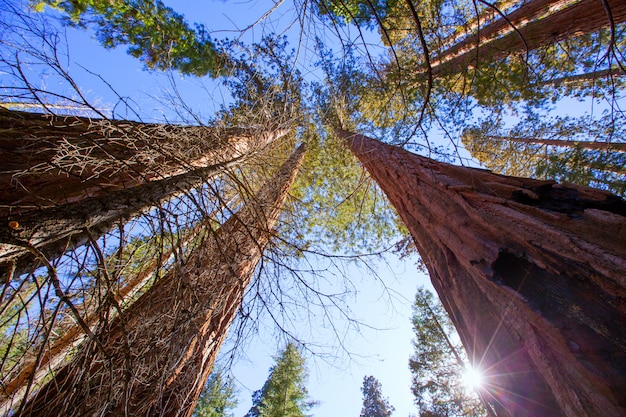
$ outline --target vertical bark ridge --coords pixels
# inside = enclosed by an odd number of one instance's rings
[[[237,213],[228,220],[187,258],[185,264],[171,270],[132,305],[125,314],[101,326],[97,336],[106,353],[97,348],[93,342],[84,344],[71,363],[63,369],[25,405],[19,416],[98,416],[102,415],[131,416],[190,416],[228,329],[242,300],[243,295],[279,215],[284,201],[304,156],[304,147],[300,146],[285,163],[276,175]]]
[[[388,197],[409,230],[428,269],[434,286],[457,329],[473,363],[486,373],[487,387],[483,393],[497,404],[499,415],[522,416],[623,416],[626,412],[626,336],[622,327],[626,320],[626,202],[607,192],[580,186],[562,186],[553,182],[503,176],[483,170],[455,166],[434,161],[356,134],[339,132],[348,142],[351,149]]]

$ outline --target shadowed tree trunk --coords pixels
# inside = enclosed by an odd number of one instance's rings
[[[545,139],[539,138],[517,137],[506,136],[484,135],[483,138],[491,140],[502,141],[508,141],[529,144],[537,144],[562,147],[575,148],[580,148],[594,150],[602,150],[626,152],[626,143],[620,142],[606,142],[584,141]]]
[[[469,67],[475,67],[483,63],[503,58],[511,54],[529,51],[557,42],[566,38],[591,32],[609,26],[611,22],[606,9],[611,11],[612,23],[617,24],[626,21],[626,3],[622,0],[606,0],[606,5],[600,0],[584,0],[576,2],[564,0],[533,0],[508,14],[507,18],[511,23],[501,18],[480,29],[477,35],[473,35],[444,51],[431,61],[433,75],[437,75],[457,72]],[[557,12],[551,12],[555,8],[559,8],[568,5]],[[540,18],[544,14],[548,15]]]
[[[38,349],[42,349],[42,355],[25,356],[15,371],[5,374],[0,381],[0,416],[10,411],[11,403],[17,398],[23,398],[31,379],[35,386],[41,386],[40,380],[62,366],[74,349],[88,336],[78,323],[72,322],[54,331],[56,337],[47,341]],[[213,213],[208,215],[167,250],[160,253],[141,267],[141,269],[122,282],[118,288],[109,289],[109,295],[116,299],[113,303],[105,301],[105,305],[90,303],[85,300],[83,308],[76,304],[76,310],[83,312],[83,322],[93,331],[99,317],[108,316],[116,313],[114,306],[127,304],[142,291],[160,268],[170,264],[175,258],[175,252],[179,253],[214,219]],[[101,268],[110,268],[106,265],[100,265]],[[107,297],[102,297],[108,301]]]
[[[104,415],[127,416],[190,416],[212,367],[227,330],[239,307],[246,287],[261,256],[304,155],[304,149],[302,145],[287,161],[273,179],[263,186],[256,196],[212,234],[188,256],[184,264],[172,269],[131,306],[124,314],[101,326],[96,336],[102,349],[91,340],[83,344],[73,360],[15,414],[22,416],[99,416]]]
[[[500,416],[623,416],[626,412],[626,335],[623,329],[626,318],[626,202],[607,192],[580,186],[562,186],[553,182],[502,176],[483,170],[455,166],[434,161],[359,135],[339,132],[347,140],[352,150],[389,198],[411,233],[441,300],[458,330],[472,364],[485,372],[486,384],[482,394],[493,401]]]
[[[106,190],[99,195],[74,202],[4,216],[0,216],[0,273],[4,274],[10,269],[10,263],[15,265],[14,275],[18,275],[42,264],[36,258],[44,257],[51,262],[70,248],[86,244],[92,237],[96,239],[110,230],[116,222],[134,217],[158,205],[169,198],[199,186],[210,178],[222,172],[229,164],[238,162],[255,151],[263,149],[270,142],[283,135],[285,131],[276,131],[271,134],[260,132],[258,136],[248,137],[234,150],[227,144],[223,154],[216,152],[205,158],[204,163],[213,159],[216,164],[194,169],[165,179],[149,181],[135,187],[116,191]]]
[[[56,116],[10,110],[0,107],[0,158],[3,162],[0,174],[0,215],[16,215],[29,210],[79,201],[88,197],[95,197],[122,189],[135,187],[146,182],[175,176],[192,170],[235,160],[250,152],[262,138],[268,142],[274,137],[284,135],[286,131],[278,129],[261,130],[232,128],[228,129],[162,124],[150,124],[121,120],[93,119],[75,116]]]

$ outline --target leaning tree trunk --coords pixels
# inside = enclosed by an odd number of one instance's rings
[[[500,19],[481,29],[478,33],[444,51],[431,62],[433,76],[461,71],[468,67],[475,67],[484,63],[500,59],[512,54],[533,50],[570,37],[592,32],[608,26],[612,23],[616,24],[626,22],[626,3],[622,0],[598,0],[584,0],[576,2],[560,0],[533,0],[509,14],[506,18],[514,25],[515,29],[505,19]],[[551,14],[551,9],[556,6],[560,7],[566,4],[568,6]],[[611,20],[608,15],[607,10],[611,11]],[[549,14],[540,18],[544,12]]]
[[[538,144],[552,146],[572,148],[578,148],[594,150],[601,150],[626,152],[626,143],[622,142],[607,142],[585,141],[563,140],[547,139],[537,138],[517,137],[505,136],[485,135],[483,138],[500,141],[508,141],[529,144]]]
[[[238,128],[220,129],[197,126],[184,126],[165,124],[149,124],[123,120],[92,119],[74,116],[55,116],[9,110],[0,107],[0,159],[2,163],[0,174],[0,215],[16,215],[34,208],[41,208],[79,201],[85,198],[99,196],[122,189],[135,187],[146,182],[175,176],[191,170],[235,160],[249,152],[252,144],[263,137],[268,141],[273,137],[282,135],[286,131],[279,129],[269,129],[265,131]]]
[[[99,416],[104,415],[127,416],[190,416],[212,367],[227,330],[239,307],[246,287],[261,256],[304,154],[302,145],[288,160],[273,179],[264,185],[254,198],[192,252],[183,265],[170,271],[124,313],[107,325],[103,325],[96,335],[102,350],[92,340],[82,346],[74,359],[15,414],[21,416]]]
[[[227,147],[223,153],[213,153],[211,158],[221,155],[214,160],[215,164],[196,169],[164,179],[149,181],[135,187],[116,191],[109,190],[101,195],[66,204],[0,216],[0,275],[10,271],[18,275],[44,263],[60,256],[70,248],[88,243],[91,238],[96,239],[109,230],[116,222],[134,217],[158,205],[162,202],[178,194],[199,186],[211,177],[220,173],[230,164],[239,162],[254,151],[263,149],[267,144],[284,134],[282,130],[270,134],[262,133],[257,136],[249,138],[234,150]]]
[[[23,356],[15,370],[4,375],[0,382],[0,415],[8,413],[16,398],[23,398],[31,385],[40,386],[43,379],[60,368],[80,343],[88,337],[84,330],[78,323],[73,322],[67,326],[49,333],[54,333],[56,337],[43,341],[39,347],[40,354]],[[170,248],[151,259],[129,278],[119,283],[119,287],[109,292],[107,297],[103,297],[105,304],[87,302],[93,300],[83,300],[84,307],[75,304],[76,310],[81,311],[84,324],[94,331],[99,317],[114,315],[116,311],[116,306],[126,304],[135,297],[143,290],[159,269],[172,263],[175,258],[175,252],[180,252],[205,229],[214,218],[214,213],[206,216],[195,226],[186,232],[183,237]],[[107,268],[106,264],[97,267]]]
[[[503,176],[483,170],[455,166],[431,160],[362,136],[342,132],[352,150],[386,194],[409,230],[429,272],[434,286],[457,329],[474,365],[485,371],[487,384],[484,393],[491,397],[503,416],[595,416],[618,417],[626,414],[626,335],[623,328],[626,321],[626,202],[610,193],[581,186],[562,186],[553,182]]]

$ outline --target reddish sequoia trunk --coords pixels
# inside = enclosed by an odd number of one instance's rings
[[[454,166],[434,161],[362,136],[340,132],[347,139],[352,150],[386,194],[407,226],[428,269],[434,286],[457,328],[470,357],[486,374],[487,384],[483,395],[490,397],[503,416],[624,416],[626,412],[626,336],[623,327],[626,322],[626,202],[609,193],[580,186],[561,186],[553,182],[502,176],[483,170]]]
[[[529,51],[557,42],[566,38],[592,32],[610,25],[610,21],[602,0],[584,0],[577,2],[562,0],[533,0],[509,14],[507,18],[516,26],[516,31],[505,19],[500,19],[481,29],[479,33],[453,46],[431,61],[433,75],[458,72],[468,67],[475,67],[483,63],[503,58],[511,54]],[[626,21],[626,3],[622,0],[606,0],[606,5],[611,11],[613,22],[617,24]],[[540,19],[536,18],[552,9],[569,3],[569,6]]]
[[[139,123],[130,121],[93,119],[74,116],[55,116],[9,110],[0,107],[0,159],[2,163],[0,174],[0,215],[17,214],[36,208],[48,207],[79,201],[87,197],[95,197],[118,190],[137,186],[146,182],[170,177],[210,165],[215,165],[235,160],[248,153],[262,139],[269,140],[286,132],[281,130],[269,130],[265,132],[234,128],[221,131],[205,127]]]
[[[4,216],[0,216],[0,273],[4,275],[10,263],[15,263],[15,274],[18,275],[40,265],[33,253],[32,248],[36,249],[49,260],[54,260],[70,248],[86,244],[89,240],[89,235],[97,239],[109,230],[116,222],[134,217],[176,195],[199,186],[213,176],[220,173],[231,163],[238,162],[253,151],[260,150],[272,141],[284,134],[282,130],[270,134],[262,133],[257,137],[250,137],[234,151],[228,147],[224,148],[224,153],[216,160],[216,164],[196,169],[160,180],[153,180],[131,188],[114,191],[107,188],[100,196],[84,198],[79,201]],[[11,221],[17,222],[18,228],[8,227]],[[218,152],[213,152],[209,158],[217,157]]]
[[[562,147],[575,148],[577,147],[585,149],[596,150],[606,150],[626,152],[626,143],[617,142],[602,142],[580,141],[559,140],[535,138],[526,138],[506,136],[501,136],[485,135],[486,138],[497,140],[531,144],[538,144]]]
[[[23,357],[21,362],[14,372],[5,374],[0,380],[0,415],[7,413],[15,399],[24,397],[31,379],[35,386],[40,386],[42,379],[62,366],[72,352],[87,336],[79,324],[73,322],[68,325],[54,331],[55,334],[60,333],[56,338],[46,341],[45,346],[40,347],[43,351],[41,356],[36,355]],[[191,240],[197,237],[208,222],[212,221],[213,215],[208,215],[206,219],[187,232],[181,240],[174,246],[153,259],[140,271],[133,276],[121,283],[119,289],[112,293],[115,298],[117,304],[122,305],[137,295],[154,277],[155,272],[164,265],[170,264],[174,259],[174,252],[186,247]],[[93,331],[99,317],[113,315],[117,312],[112,304],[105,307],[109,313],[105,313],[103,308],[95,303],[85,302],[86,309],[76,305],[77,310],[83,312],[83,321]]]
[[[71,363],[59,372],[17,415],[22,416],[98,416],[102,415],[129,416],[190,416],[226,334],[228,327],[240,305],[246,287],[260,258],[303,157],[304,148],[300,147],[289,159],[274,178],[263,186],[259,193],[193,252],[179,268],[174,268],[129,308],[122,318],[116,318],[97,334],[105,352],[90,343],[84,345]]]
[[[486,22],[491,21],[500,17],[498,12],[506,13],[506,10],[517,4],[519,0],[505,0],[498,2],[492,2],[494,7],[487,6],[473,19],[469,21],[458,29],[454,34],[444,39],[441,43],[441,50],[445,51],[449,51],[457,41],[463,38],[468,38],[472,32],[479,30],[483,30]]]

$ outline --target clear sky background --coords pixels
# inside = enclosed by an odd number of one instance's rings
[[[354,283],[358,292],[349,302],[352,317],[368,325],[345,335],[344,350],[337,350],[335,359],[306,353],[310,377],[308,387],[312,400],[320,402],[311,412],[314,416],[339,417],[358,416],[362,405],[361,385],[364,375],[374,375],[382,384],[383,393],[396,409],[394,416],[406,416],[415,412],[410,391],[410,374],[408,368],[408,359],[411,353],[411,305],[417,285],[429,285],[427,277],[417,271],[415,257],[399,262],[394,256],[388,255],[384,258],[369,261],[369,265],[377,272],[376,279],[362,269],[352,266],[346,269],[348,278]],[[172,92],[175,84],[181,95],[195,112],[209,118],[222,100],[221,91],[214,81],[144,71],[140,62],[127,55],[124,47],[106,51],[92,37],[92,33],[84,30],[67,29],[70,56],[69,63],[71,74],[93,103],[109,114],[114,108],[116,117],[133,117],[131,113],[126,113],[119,100],[94,73],[111,85],[118,94],[138,108],[144,121],[164,122],[174,117],[167,102],[162,102],[162,97]],[[186,17],[188,21],[204,24],[217,37],[227,36],[231,39],[239,34],[236,30],[244,28],[254,22],[273,6],[271,1],[222,2],[211,0],[204,2],[173,0],[164,2]],[[239,385],[239,405],[234,416],[241,417],[250,409],[252,392],[261,388],[273,363],[273,357],[283,345],[275,339],[275,333],[265,332],[263,326],[257,337],[250,341],[245,351],[246,357],[236,362],[232,371]],[[258,41],[262,33],[276,32],[292,18],[291,5],[287,2],[263,23],[249,30],[243,38],[243,42]],[[305,61],[312,42],[305,39],[302,43],[301,60]],[[315,343],[332,345],[335,341],[329,339],[310,341]],[[303,322],[302,326],[315,326],[315,318],[310,322]],[[52,81],[43,76],[42,84]],[[324,36],[317,27],[317,35]],[[378,36],[372,34],[371,42]]]

